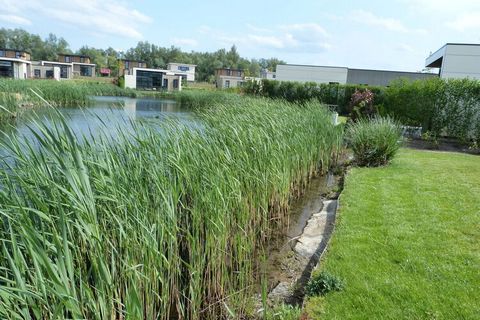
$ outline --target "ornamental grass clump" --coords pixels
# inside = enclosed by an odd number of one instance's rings
[[[372,167],[385,165],[394,157],[401,145],[401,131],[399,125],[393,120],[389,118],[375,117],[373,118],[362,118],[355,122],[350,123],[347,128],[346,135],[347,144],[353,151],[356,164],[360,166],[367,166]]]

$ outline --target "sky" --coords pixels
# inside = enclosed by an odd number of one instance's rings
[[[0,0],[0,27],[11,28],[21,28],[45,38],[50,32],[66,39],[74,51],[84,45],[105,49],[109,47],[122,51],[135,46],[140,40],[166,47],[175,46],[187,51],[215,51],[221,48],[229,49],[235,43],[241,56],[249,58],[266,58],[275,57],[292,64],[322,65],[407,71],[423,70],[425,58],[448,42],[461,43],[480,43],[480,0],[418,0],[332,1],[314,0],[278,1],[268,0],[216,1],[202,0],[165,1],[141,0],[130,1],[112,0],[26,0]]]

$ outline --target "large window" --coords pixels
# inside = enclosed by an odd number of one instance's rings
[[[34,69],[34,77],[36,78],[40,78],[41,76],[41,70],[39,69]]]
[[[60,69],[60,78],[66,78],[64,79],[68,78],[68,67],[66,66],[61,66]]]
[[[46,73],[45,71],[46,78],[54,78],[54,71],[52,70],[46,70]]]
[[[8,77],[13,78],[14,76],[14,72],[13,63],[9,61],[0,61],[0,77]]]
[[[80,66],[80,75],[83,76],[91,77],[92,75],[92,68],[88,66]]]
[[[138,89],[154,89],[152,88],[158,89],[162,87],[162,73],[157,72],[143,71],[137,70],[136,83],[137,90]]]

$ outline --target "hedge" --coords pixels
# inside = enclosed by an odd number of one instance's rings
[[[422,80],[410,81],[406,79],[400,79],[393,82],[387,87],[367,86],[375,95],[374,103],[379,109],[380,114],[395,118],[405,125],[422,126],[424,132],[429,132],[434,135],[455,137],[465,141],[480,141],[480,81],[468,79],[454,79],[446,80],[438,78],[430,78]],[[328,105],[334,106],[339,114],[346,115],[350,113],[349,107],[350,99],[355,90],[367,88],[361,85],[320,84],[311,82],[305,83],[269,80],[263,80],[259,82],[249,82],[244,85],[244,93],[274,98],[281,98],[289,101],[302,102],[314,99]]]

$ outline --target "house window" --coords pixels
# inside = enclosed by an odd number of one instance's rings
[[[41,76],[41,70],[39,69],[35,69],[34,72],[34,77],[36,78],[40,78]]]
[[[92,75],[92,68],[88,66],[80,66],[80,75],[83,76],[91,77]]]
[[[168,79],[163,79],[163,88],[168,88]]]
[[[226,80],[225,83],[225,88],[230,88],[230,80]]]
[[[274,73],[272,77],[274,80],[276,77],[276,75]]]
[[[125,61],[125,68],[128,69],[129,69],[129,65],[130,65],[129,61]]]
[[[237,71],[237,76],[240,77],[241,77],[241,71]]]
[[[54,71],[52,70],[46,70],[45,74],[46,78],[54,78]]]
[[[19,59],[23,57],[22,56],[21,52],[17,51],[15,53],[15,58]]]
[[[189,71],[190,68],[187,66],[178,66],[178,68],[177,66],[178,70],[184,72]]]
[[[71,61],[71,57],[69,56],[67,56],[63,57],[65,58],[65,62],[68,63],[72,62]]]
[[[60,69],[60,78],[64,78],[64,79],[68,78],[68,70],[67,66],[61,66]]]
[[[5,50],[0,50],[0,57],[5,57]]]
[[[174,89],[178,89],[179,87],[179,81],[178,79],[174,79],[173,82],[173,87]]]
[[[84,57],[80,57],[80,61],[81,63],[85,63],[85,58]]]

